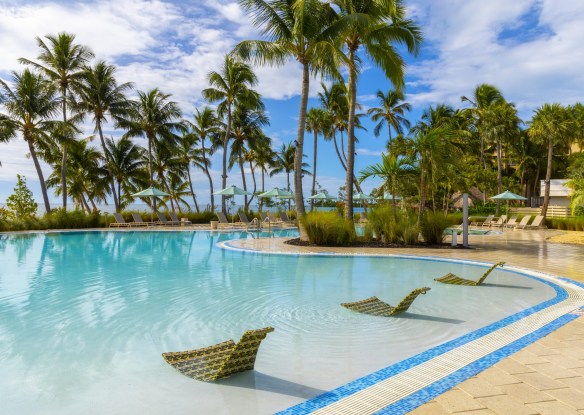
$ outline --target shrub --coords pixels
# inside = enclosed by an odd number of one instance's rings
[[[317,245],[332,246],[338,246],[347,245],[355,241],[356,237],[355,227],[352,221],[343,218],[333,212],[311,212],[302,218],[302,223],[307,233],[310,242]]]
[[[217,217],[215,213],[211,211],[206,210],[198,213],[196,212],[190,212],[182,214],[178,214],[178,218],[185,217],[194,224],[209,224],[209,222],[213,220],[217,220]]]
[[[444,214],[440,213],[427,213],[422,219],[420,225],[420,229],[422,236],[424,240],[427,244],[434,245],[442,243],[444,237],[444,233],[445,229],[449,226],[449,220]]]
[[[400,213],[396,222],[391,206],[387,205],[374,207],[368,214],[368,220],[378,240],[382,240],[387,245],[391,244],[404,245],[413,245],[418,243],[418,239],[419,229],[416,223],[415,217]]]
[[[25,177],[17,174],[17,183],[14,189],[14,193],[6,199],[6,206],[7,206],[9,215],[18,219],[30,218],[35,215],[39,205],[34,201],[33,194],[27,186]]]

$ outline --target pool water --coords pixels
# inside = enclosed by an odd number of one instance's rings
[[[267,414],[281,410],[553,297],[556,292],[541,281],[498,269],[490,275],[484,287],[463,287],[435,283],[433,279],[451,271],[465,278],[478,278],[486,268],[465,264],[401,258],[267,255],[221,249],[219,241],[259,236],[247,233],[177,232],[83,232],[13,235],[0,240],[0,390],[2,414],[135,414]],[[255,370],[214,383],[203,383],[185,377],[164,362],[161,353],[202,347],[230,339],[237,340],[245,330],[269,326],[276,328],[261,345]],[[353,313],[338,304],[374,296],[395,305],[414,288],[428,286],[432,290],[416,300],[408,313],[396,318],[383,318]]]

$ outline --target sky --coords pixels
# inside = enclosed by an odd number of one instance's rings
[[[407,56],[406,99],[414,107],[408,117],[414,123],[425,108],[440,102],[463,108],[460,97],[471,93],[478,84],[487,83],[497,86],[508,100],[516,104],[523,119],[528,120],[535,109],[546,102],[581,103],[584,83],[584,1],[577,0],[408,0],[409,16],[422,27],[425,40],[417,57]],[[136,89],[145,91],[157,87],[180,104],[186,119],[192,119],[193,110],[206,105],[200,91],[208,86],[207,76],[210,71],[218,70],[225,55],[241,40],[259,38],[259,34],[235,0],[166,1],[160,0],[111,0],[61,1],[0,0],[0,78],[10,83],[10,72],[24,70],[17,60],[21,56],[34,60],[39,52],[34,38],[64,31],[75,34],[79,43],[89,46],[98,59],[117,65],[119,82],[134,82]],[[295,139],[298,118],[301,69],[292,61],[281,67],[255,67],[259,82],[257,89],[263,96],[271,123],[265,132],[272,138],[274,150]],[[17,139],[0,146],[0,204],[12,193],[17,173],[25,176],[37,200],[41,199],[37,176],[23,140]],[[317,180],[322,187],[335,195],[344,181],[344,174],[331,143],[319,140]],[[392,86],[373,63],[365,59],[356,94],[363,111],[378,104],[375,97],[376,90],[386,91]],[[386,142],[387,130],[383,130],[379,139],[373,135],[374,124],[365,119],[366,131],[359,131],[355,172],[379,161]],[[209,202],[207,181],[202,172],[192,170],[194,187],[203,205]],[[309,106],[317,106],[321,79],[314,79],[311,84]],[[281,175],[267,179],[267,187],[284,187],[287,179]],[[305,142],[306,159],[312,165],[312,134],[307,132]],[[220,184],[220,154],[212,160],[216,187]],[[241,175],[235,170],[229,174],[228,183],[241,185]],[[362,185],[367,193],[380,182],[371,178]],[[108,125],[104,133],[115,137],[123,133]],[[309,195],[311,178],[305,176],[304,191]],[[43,165],[45,177],[50,173],[50,166]],[[86,124],[86,135],[92,134],[92,127]],[[51,200],[60,200],[49,190]]]

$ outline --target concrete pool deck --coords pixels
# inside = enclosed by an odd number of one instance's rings
[[[456,386],[411,412],[418,415],[427,414],[437,415],[446,414],[498,414],[503,415],[526,414],[584,414],[584,317],[580,317]],[[244,239],[231,242],[231,246],[252,251],[288,253],[335,253],[339,254],[406,255],[434,256],[443,258],[473,260],[492,262],[505,261],[508,265],[535,270],[584,282],[584,246],[571,245],[548,242],[546,238],[562,233],[558,231],[518,231],[507,231],[500,235],[470,236],[471,249],[375,248],[301,247],[284,244],[285,238]]]

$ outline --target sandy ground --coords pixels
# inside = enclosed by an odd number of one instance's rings
[[[569,231],[565,231],[564,233],[557,235],[552,236],[546,239],[550,242],[570,244],[584,244],[584,232]]]

